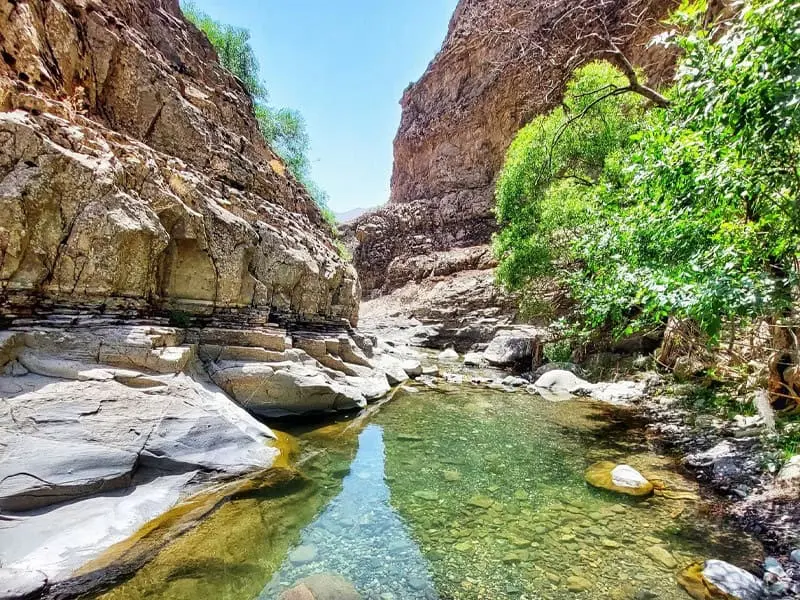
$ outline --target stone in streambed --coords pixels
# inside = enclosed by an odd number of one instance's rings
[[[350,582],[338,575],[327,573],[319,573],[300,580],[291,588],[285,591],[279,596],[279,600],[361,600],[361,596]]]
[[[488,509],[494,504],[494,500],[486,496],[476,495],[469,499],[468,505],[484,509]]]
[[[291,563],[295,565],[303,565],[314,561],[317,556],[317,550],[315,546],[309,545],[302,545],[289,553],[288,558]]]
[[[423,370],[421,364],[418,360],[409,359],[402,361],[402,367],[408,376],[414,378],[419,376],[423,374]]]
[[[570,592],[577,593],[589,590],[592,586],[591,582],[586,579],[582,577],[576,576],[571,576],[567,578],[567,588]]]
[[[691,597],[697,600],[760,600],[764,594],[763,583],[750,573],[726,562],[718,560],[708,560],[703,563],[694,563],[682,571],[678,576],[678,581]]]
[[[628,465],[618,465],[609,461],[601,461],[590,466],[585,473],[586,482],[594,487],[637,497],[643,497],[650,496],[653,492],[654,486],[637,471]]]
[[[465,355],[463,360],[463,364],[467,366],[480,366],[484,362],[483,353],[477,352],[470,352]]]
[[[673,556],[664,548],[661,546],[655,545],[646,549],[645,552],[654,562],[667,569],[673,569],[677,566],[677,562]]]
[[[437,357],[439,361],[445,361],[447,362],[456,361],[460,358],[458,352],[451,348],[448,348],[439,353]]]

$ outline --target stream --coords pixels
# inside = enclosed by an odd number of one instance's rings
[[[550,402],[522,391],[513,393],[452,385],[431,389],[419,384],[408,386],[368,418],[284,429],[283,444],[293,449],[291,462],[300,473],[278,485],[259,489],[224,504],[192,530],[170,543],[128,580],[97,597],[106,600],[170,599],[273,600],[303,577],[334,572],[352,583],[365,600],[613,598],[617,599],[689,599],[676,582],[676,572],[696,559],[719,558],[747,568],[763,557],[759,544],[722,522],[718,505],[699,498],[697,484],[678,473],[672,458],[655,453],[645,439],[641,424],[626,410],[588,401]],[[587,466],[599,460],[626,462],[666,487],[650,499],[637,501],[588,487],[582,476]]]

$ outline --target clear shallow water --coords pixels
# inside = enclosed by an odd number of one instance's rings
[[[333,572],[347,578],[367,600],[592,598],[633,599],[648,591],[654,598],[687,600],[688,596],[677,586],[674,573],[693,560],[716,557],[745,566],[761,558],[757,544],[717,520],[714,506],[700,501],[693,483],[677,474],[670,459],[652,453],[627,415],[605,406],[584,402],[551,403],[530,395],[455,388],[449,393],[429,391],[398,395],[367,422],[355,427],[343,423],[295,431],[301,449],[303,475],[279,487],[261,490],[226,504],[199,526],[171,544],[127,582],[101,596],[108,599],[273,599],[300,578],[316,573]],[[586,487],[582,477],[586,466],[598,460],[624,461],[666,484],[665,493],[640,503]]]

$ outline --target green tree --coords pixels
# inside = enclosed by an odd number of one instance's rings
[[[184,0],[181,5],[184,16],[206,35],[217,53],[221,65],[237,77],[242,83],[253,100],[255,114],[261,132],[267,142],[284,161],[291,172],[306,188],[322,210],[326,220],[335,222],[333,214],[327,207],[327,195],[311,178],[311,165],[309,157],[310,141],[304,118],[299,111],[287,108],[276,109],[268,104],[268,90],[259,78],[259,63],[250,43],[250,32],[246,29],[220,23],[198,9],[193,2]]]
[[[184,16],[206,35],[217,53],[221,65],[237,77],[243,84],[254,101],[267,101],[267,91],[259,78],[259,63],[250,44],[250,33],[247,29],[230,26],[214,20],[207,14],[199,10],[193,1],[182,1],[181,6]]]
[[[628,330],[660,322],[668,315],[694,319],[710,335],[717,335],[725,318],[746,318],[781,313],[791,305],[800,254],[800,129],[800,71],[796,57],[800,54],[800,4],[788,0],[756,1],[744,7],[739,20],[718,38],[701,28],[679,41],[686,50],[669,110],[654,114],[640,141],[626,159],[622,178],[601,188],[598,216],[574,248],[584,267],[574,279],[572,287],[590,325],[611,323]]]
[[[605,62],[594,62],[578,70],[568,85],[562,106],[548,114],[538,117],[520,131],[509,148],[496,190],[496,214],[502,230],[494,237],[494,250],[500,261],[497,278],[508,287],[514,289],[522,288],[533,278],[554,272],[557,263],[567,268],[569,261],[569,245],[584,226],[594,201],[595,187],[609,160],[630,143],[631,135],[638,130],[643,118],[644,98],[635,94],[617,92],[627,87],[627,80],[619,70]]]
[[[573,107],[575,101],[592,102],[574,90],[586,75],[578,71],[575,84],[567,92],[566,106],[524,128],[510,149],[497,192],[498,215],[504,228],[496,239],[502,281],[517,288],[542,272],[553,272],[554,259],[570,262],[571,270],[562,273],[579,305],[579,316],[589,328],[612,324],[621,332],[651,326],[671,315],[692,319],[714,337],[725,320],[779,314],[789,309],[796,293],[800,245],[800,74],[797,58],[800,53],[800,4],[789,0],[756,0],[744,7],[737,20],[720,34],[698,24],[692,33],[677,40],[685,51],[667,107],[641,115],[639,103],[631,105],[628,96],[607,98],[587,112]],[[560,215],[576,206],[580,208],[565,245],[552,243],[564,226],[550,214]],[[602,159],[603,169],[598,179],[593,177]],[[565,177],[581,182],[580,186],[564,183]]]

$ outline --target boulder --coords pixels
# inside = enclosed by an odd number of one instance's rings
[[[592,384],[582,379],[570,371],[558,370],[550,370],[541,375],[532,386],[534,390],[548,400],[554,401],[567,400],[572,398],[579,393],[591,389]]]
[[[403,360],[402,367],[409,377],[415,378],[422,375],[423,370],[420,361],[412,359]]]
[[[447,348],[441,352],[436,356],[439,361],[449,362],[456,361],[460,358],[458,352],[451,348]]]
[[[9,409],[0,416],[0,509],[19,511],[129,486],[138,467],[151,466],[164,470],[185,472],[198,469],[210,473],[238,474],[272,465],[277,451],[264,444],[274,437],[271,431],[234,404],[219,389],[182,374],[174,376],[149,376],[144,387],[133,387],[114,380],[67,381],[34,375],[15,377],[12,381],[0,376],[0,390],[20,390],[4,400]]]
[[[546,373],[556,370],[571,372],[580,378],[585,378],[585,372],[580,367],[573,363],[567,362],[549,362],[537,368],[532,375],[534,381],[538,379]]]
[[[482,352],[468,352],[464,357],[463,361],[464,365],[469,366],[479,366],[484,363],[484,357]]]
[[[492,365],[502,367],[522,366],[529,367],[534,359],[541,354],[541,344],[538,334],[526,332],[500,331],[491,341],[483,353],[485,360]]]
[[[800,484],[800,455],[795,455],[788,460],[781,468],[777,476],[777,480],[785,484]]]
[[[363,383],[371,395],[378,392],[377,386],[356,377],[336,379],[316,367],[292,362],[272,363],[261,363],[221,361],[210,367],[212,380],[226,391],[246,410],[263,417],[277,417],[312,413],[351,410],[365,407],[367,402],[364,392],[353,384]],[[384,376],[385,394],[389,388]]]
[[[637,471],[628,465],[620,465],[607,461],[601,461],[590,466],[585,473],[585,480],[593,487],[637,497],[646,497],[651,495],[654,489],[653,485]]]
[[[285,591],[279,596],[279,600],[361,600],[361,597],[352,584],[340,576],[329,573],[319,573],[300,580],[291,588]]]
[[[764,588],[762,582],[750,573],[726,562],[718,560],[708,560],[703,563],[694,563],[682,571],[678,576],[678,580],[682,587],[696,600],[713,600],[717,599],[740,600],[761,600],[764,596]]]
[[[371,359],[372,364],[375,368],[384,373],[390,385],[392,386],[401,384],[409,380],[410,376],[408,372],[404,367],[407,361],[403,361],[390,355],[382,354]]]
[[[646,392],[644,383],[629,381],[619,381],[617,382],[602,382],[590,385],[586,390],[588,390],[590,397],[596,400],[612,404],[623,405],[627,405],[639,401],[645,397]]]

